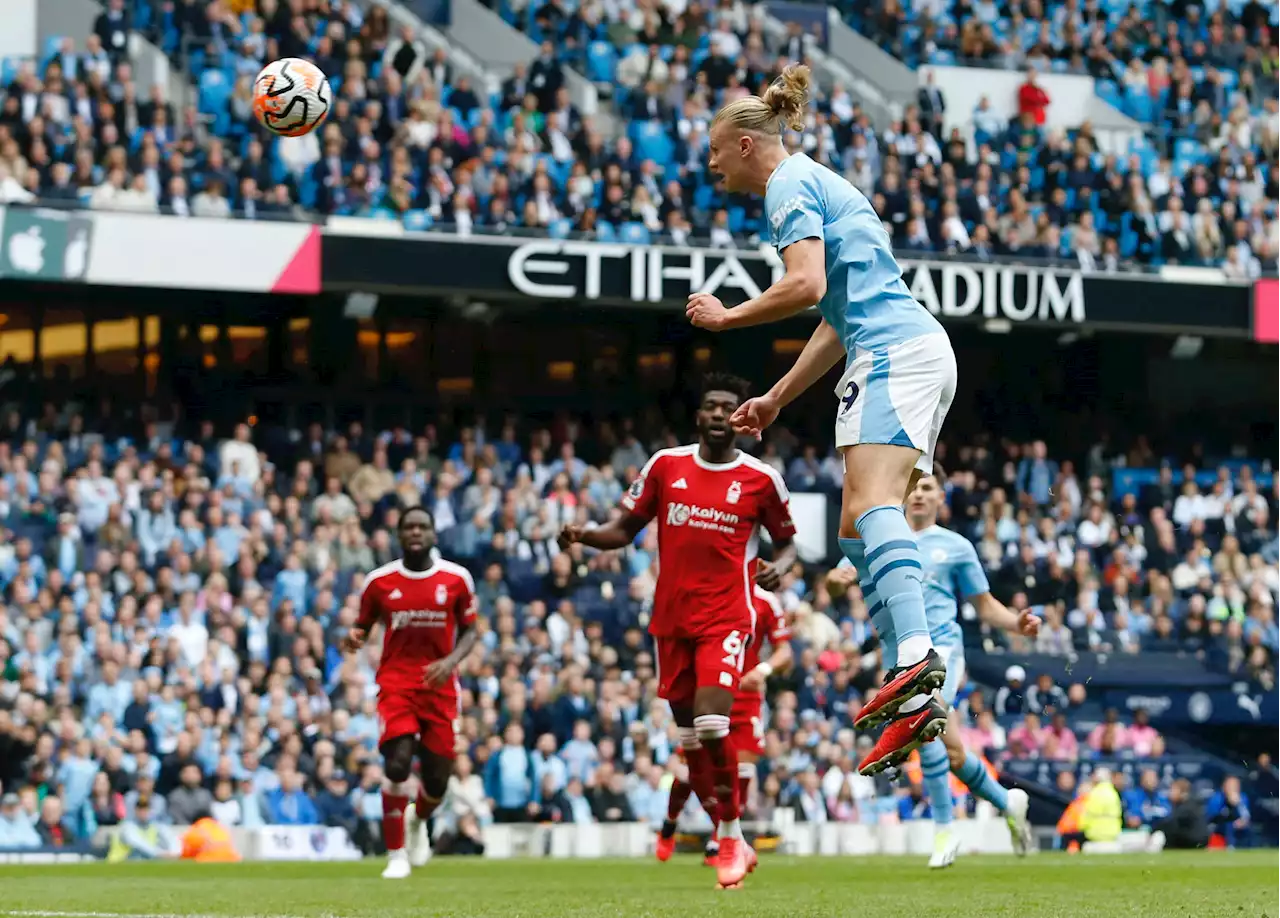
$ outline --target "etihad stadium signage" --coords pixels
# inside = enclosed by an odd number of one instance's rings
[[[447,232],[404,233],[396,224],[391,232],[351,235],[332,226],[325,233],[322,265],[325,290],[453,295],[494,303],[539,301],[653,308],[679,308],[692,292],[711,292],[731,306],[756,296],[783,275],[782,262],[772,250],[706,248],[507,236],[459,235]],[[1085,272],[1075,267],[903,258],[904,281],[917,301],[944,322],[982,322],[1249,337],[1253,329],[1253,298],[1249,285],[1228,281],[1218,271],[1183,271],[1171,280],[1158,274]]]
[[[461,235],[446,231],[409,232],[398,221],[332,217],[325,227],[290,221],[183,217],[0,205],[0,280],[261,294],[377,293],[451,297],[495,303],[553,303],[655,309],[679,309],[693,292],[710,291],[732,306],[758,295],[783,275],[782,262],[771,249],[733,249],[504,235]],[[905,257],[902,261],[905,282],[916,300],[944,323],[985,322],[991,330],[1024,325],[1066,328],[1091,328],[1277,340],[1276,282],[1266,277],[1255,284],[1227,279],[1218,269],[1164,267],[1157,273],[1089,273],[1077,267]]]

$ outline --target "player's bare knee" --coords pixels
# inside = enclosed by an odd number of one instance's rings
[[[430,800],[437,802],[442,799],[446,791],[449,778],[452,773],[454,763],[452,758],[443,757],[424,749],[420,751],[421,773],[421,778],[424,795]]]
[[[903,446],[880,444],[862,444],[846,450],[841,525],[841,535],[855,523],[867,511],[878,506],[895,506],[903,503],[908,492],[920,451]]]
[[[692,729],[695,715],[694,709],[691,704],[671,704],[670,706],[674,723],[680,728],[687,728]]]
[[[407,781],[411,775],[414,750],[414,738],[410,736],[394,738],[383,745],[381,751],[385,760],[384,771],[387,780],[394,784],[401,784]]]
[[[942,737],[949,761],[949,766],[952,771],[957,771],[962,767],[966,759],[966,751],[958,735],[959,731],[953,728],[947,730]]]
[[[709,686],[698,689],[695,695],[693,709],[693,724],[696,728],[699,717],[710,715],[723,716],[727,722],[728,716],[732,709],[735,694],[723,688]]]

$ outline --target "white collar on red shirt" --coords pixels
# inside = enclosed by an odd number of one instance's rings
[[[739,450],[735,458],[729,462],[725,463],[712,463],[705,460],[701,457],[699,448],[695,448],[691,455],[697,465],[704,469],[712,471],[724,471],[739,466],[745,461],[743,452]]]
[[[398,573],[410,579],[427,579],[439,570],[439,566],[434,557],[431,564],[426,570],[416,571],[407,568],[402,559],[397,561],[396,564]]]

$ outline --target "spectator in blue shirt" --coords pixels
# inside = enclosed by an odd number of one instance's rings
[[[917,820],[927,820],[932,818],[930,803],[924,793],[923,786],[919,783],[913,783],[907,788],[899,788],[898,805],[899,818],[904,821]]]
[[[583,719],[591,719],[591,705],[587,700],[583,691],[583,681],[580,673],[574,673],[566,678],[563,691],[553,704],[554,731],[558,743],[566,743],[574,733],[576,722]]]
[[[1211,796],[1206,806],[1206,815],[1212,832],[1223,837],[1228,847],[1248,846],[1250,842],[1251,816],[1248,798],[1241,790],[1239,779],[1234,776],[1228,776],[1223,782],[1222,788]]]
[[[236,798],[240,805],[241,817],[241,826],[245,828],[260,828],[266,825],[268,821],[264,808],[262,795],[256,791],[254,779],[245,777],[240,783],[240,788]]]
[[[136,815],[138,802],[143,799],[148,799],[150,806],[150,820],[170,825],[173,821],[169,815],[167,801],[162,795],[155,793],[155,777],[148,774],[138,774],[135,779],[134,789],[125,794],[125,818],[132,818]]]
[[[110,714],[114,723],[119,726],[123,721],[125,712],[131,701],[131,687],[119,678],[119,666],[113,659],[103,663],[99,680],[89,691],[85,714],[86,720],[96,722],[104,712]]]
[[[818,458],[816,447],[810,444],[805,446],[801,454],[792,460],[788,468],[786,479],[788,486],[796,490],[805,491],[816,490],[821,476],[821,464]]]
[[[1138,786],[1127,790],[1122,796],[1125,824],[1127,828],[1151,828],[1153,824],[1168,817],[1171,811],[1170,801],[1166,793],[1160,789],[1159,774],[1153,769],[1145,769],[1141,774]]]
[[[324,790],[318,794],[315,803],[319,823],[328,826],[345,828],[350,836],[355,837],[358,819],[350,791],[349,781],[346,773],[334,771],[326,781]]]
[[[165,498],[163,492],[157,489],[151,492],[147,499],[147,505],[138,513],[135,528],[144,563],[148,567],[154,565],[160,552],[167,549],[177,534],[177,525],[173,510]]]
[[[18,794],[6,793],[0,801],[0,851],[35,849],[41,847],[41,840],[30,820],[21,810]]]
[[[482,579],[476,585],[476,599],[481,615],[491,616],[499,599],[510,596],[510,590],[503,578],[503,569],[501,565],[495,562],[486,566]]]
[[[59,516],[57,533],[45,550],[46,558],[49,565],[60,572],[66,578],[70,579],[78,571],[86,569],[85,553],[80,531],[77,525],[75,514],[63,513]],[[153,559],[146,562],[152,564]]]
[[[539,787],[543,789],[543,797],[547,796],[549,786],[551,795],[557,793],[567,784],[569,770],[564,760],[556,754],[555,741],[553,734],[544,734],[538,738],[533,754],[536,780]],[[550,785],[546,782],[550,778]]]
[[[1016,485],[1019,494],[1029,494],[1037,506],[1045,506],[1052,503],[1052,489],[1057,479],[1059,470],[1058,463],[1047,458],[1047,447],[1044,441],[1037,440],[1032,444],[1031,455],[1023,458],[1018,467]]]
[[[569,777],[581,780],[584,784],[589,783],[599,761],[599,754],[595,745],[591,740],[591,724],[585,720],[579,720],[574,726],[573,738],[560,750],[560,757],[566,764]]]
[[[633,815],[637,821],[646,823],[656,830],[660,828],[666,816],[670,784],[664,785],[664,773],[662,769],[651,762],[637,762],[636,775],[638,779],[632,786],[628,795]]]
[[[280,776],[280,786],[266,795],[268,815],[271,825],[293,825],[302,826],[319,824],[319,816],[315,804],[303,789],[303,777],[296,769],[286,768]]]
[[[511,722],[504,731],[504,745],[492,755],[486,765],[484,776],[485,793],[495,802],[494,819],[498,822],[520,822],[527,819],[531,804],[537,803],[539,790],[537,782],[534,758],[524,746],[524,729],[518,724]]]
[[[94,778],[100,767],[94,759],[91,741],[82,739],[77,742],[71,755],[66,758],[57,770],[56,781],[62,788],[64,809],[69,813],[78,813],[90,796]]]
[[[560,456],[550,464],[549,471],[552,478],[563,472],[568,474],[575,489],[580,486],[587,469],[586,463],[575,455],[575,450],[572,442],[566,441],[561,445]]]

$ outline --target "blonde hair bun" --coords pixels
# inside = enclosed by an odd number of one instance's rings
[[[763,100],[773,114],[781,120],[782,124],[794,131],[802,131],[805,125],[805,113],[808,102],[811,82],[811,72],[808,66],[800,64],[793,64],[785,67],[780,76],[766,90],[763,96]]]

